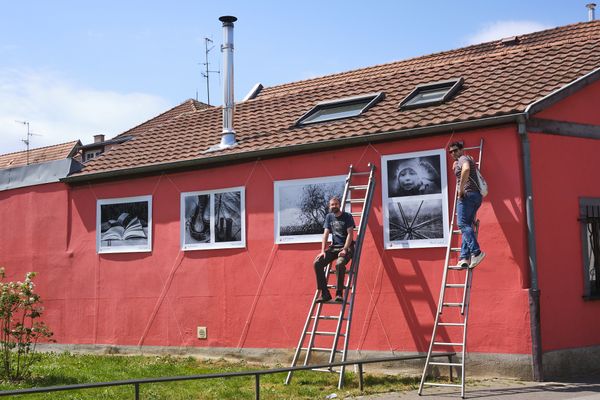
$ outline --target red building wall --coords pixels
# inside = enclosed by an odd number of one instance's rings
[[[445,248],[383,250],[380,156],[384,155],[445,148],[451,139],[464,139],[467,145],[477,145],[481,137],[485,138],[483,171],[492,189],[478,214],[481,221],[480,243],[489,256],[475,271],[469,322],[469,352],[527,354],[531,352],[527,287],[528,279],[520,144],[514,125],[456,135],[443,135],[251,162],[216,168],[71,187],[59,183],[0,192],[0,216],[3,222],[0,232],[0,264],[6,266],[11,278],[18,278],[27,270],[39,271],[38,286],[47,307],[47,319],[59,343],[220,347],[237,348],[293,348],[297,343],[315,287],[312,261],[320,244],[274,244],[273,211],[273,181],[345,174],[350,163],[363,170],[370,161],[378,166],[376,194],[363,251],[350,344],[350,350],[426,351],[431,332],[443,268]],[[179,216],[180,193],[236,186],[246,187],[247,249],[180,251]],[[151,253],[99,254],[95,253],[96,199],[146,195],[153,195],[153,249]],[[196,339],[196,326],[208,327],[208,340]],[[449,193],[453,193],[454,177],[449,175]]]
[[[600,197],[600,140],[577,138],[536,133],[530,134],[535,218],[539,276],[541,295],[541,321],[543,349],[547,351],[596,345],[600,344],[598,333],[600,329],[600,301],[586,301],[582,298],[584,285],[582,246],[579,217],[579,197]],[[600,125],[600,82],[596,82],[540,113],[536,117],[569,122]]]

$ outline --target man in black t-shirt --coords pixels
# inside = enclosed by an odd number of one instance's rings
[[[352,257],[354,248],[353,235],[353,229],[355,225],[353,218],[350,214],[341,210],[340,199],[336,197],[332,197],[329,202],[330,213],[325,218],[321,252],[316,257],[314,263],[317,285],[318,289],[321,291],[321,295],[316,302],[325,302],[333,299],[328,289],[324,270],[326,266],[336,259],[337,281],[336,295],[335,302],[343,302],[343,294],[345,267]],[[330,232],[332,235],[332,244],[326,249],[328,239]]]

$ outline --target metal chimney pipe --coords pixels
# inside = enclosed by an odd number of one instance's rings
[[[221,48],[223,55],[223,68],[224,72],[223,91],[223,99],[224,103],[223,110],[223,125],[222,136],[220,148],[236,146],[235,131],[233,127],[234,109],[234,95],[233,52],[234,48],[233,43],[233,23],[238,19],[233,16],[223,16],[218,19],[223,23],[223,44]]]
[[[588,9],[588,21],[592,21],[595,20],[595,11],[596,3],[589,3],[585,5]]]

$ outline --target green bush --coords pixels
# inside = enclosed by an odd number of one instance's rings
[[[53,334],[44,322],[39,321],[43,311],[40,296],[35,291],[35,285],[33,281],[36,273],[28,271],[23,282],[6,282],[0,281],[0,355],[1,359],[0,372],[0,377],[5,380],[16,381],[23,379],[29,374],[31,365],[36,360],[35,347],[40,339],[50,339]],[[0,268],[0,280],[5,278],[4,268]]]

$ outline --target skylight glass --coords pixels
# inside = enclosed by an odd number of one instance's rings
[[[343,119],[360,115],[373,105],[383,97],[383,93],[376,93],[367,95],[345,98],[318,103],[317,105],[298,120],[297,124],[301,125],[339,119]]]
[[[448,80],[419,85],[399,104],[401,109],[415,108],[429,105],[440,104],[450,99],[460,88],[463,82],[462,78]]]

